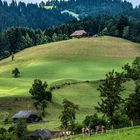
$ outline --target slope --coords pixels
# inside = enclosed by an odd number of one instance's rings
[[[13,62],[10,57],[4,60],[0,61],[0,96],[4,96],[15,95],[22,96],[23,93],[25,97],[26,96],[29,88],[33,80],[37,78],[44,80],[50,83],[61,80],[66,79],[72,79],[81,81],[90,80],[99,80],[104,78],[105,74],[113,69],[120,71],[122,66],[126,63],[132,62],[135,57],[140,55],[140,45],[123,39],[106,36],[105,37],[93,38],[75,39],[53,43],[46,44],[30,48],[16,54],[15,59]],[[11,71],[16,67],[18,67],[21,73],[21,77],[17,79],[14,79],[11,74]]]
[[[42,45],[26,49],[23,51],[15,54],[15,60],[12,62],[10,57],[4,60],[0,61],[0,120],[3,121],[4,116],[8,115],[10,117],[19,110],[32,110],[36,111],[33,106],[33,103],[30,97],[28,92],[34,79],[37,78],[47,81],[50,85],[60,84],[71,81],[74,82],[80,81],[76,84],[67,85],[53,91],[53,102],[48,106],[47,111],[46,123],[40,124],[34,124],[28,126],[29,130],[34,130],[40,128],[45,128],[56,129],[60,126],[60,122],[58,118],[61,112],[62,108],[62,101],[65,97],[70,100],[79,105],[80,109],[77,116],[77,121],[81,123],[85,116],[89,115],[94,113],[94,108],[99,100],[99,92],[97,91],[98,83],[94,80],[99,80],[104,78],[106,73],[114,69],[121,72],[121,68],[124,64],[132,62],[135,58],[135,57],[140,55],[140,45],[123,39],[113,37],[105,36],[106,37],[74,39]],[[130,80],[125,86],[127,90],[124,92],[123,96],[126,96],[134,91],[134,84]],[[18,78],[12,78],[11,71],[16,67],[18,67],[22,75]],[[93,82],[87,82],[89,81],[95,81]]]

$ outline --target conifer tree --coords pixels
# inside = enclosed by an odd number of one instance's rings
[[[135,93],[132,93],[129,97],[126,102],[126,114],[128,115],[131,120],[136,121],[140,121],[140,81],[138,81],[136,82]]]

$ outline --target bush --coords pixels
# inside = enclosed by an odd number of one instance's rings
[[[95,126],[100,125],[102,125],[107,126],[107,122],[103,117],[101,118],[96,114],[90,116],[86,116],[83,122],[84,126],[86,127],[93,128],[94,130]]]
[[[9,122],[9,118],[7,116],[4,121],[4,124],[8,124]]]
[[[114,126],[114,128],[118,128],[130,126],[130,121],[127,115],[123,114],[119,111],[116,111],[114,114],[113,120]]]
[[[75,124],[75,127],[73,131],[76,133],[74,134],[80,134],[82,129],[84,126],[85,125],[79,124]]]

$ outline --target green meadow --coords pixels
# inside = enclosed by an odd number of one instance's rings
[[[77,140],[83,140],[81,139],[88,140],[139,140],[140,138],[140,127],[136,127],[132,128],[125,128],[113,131],[108,131],[107,133],[103,134],[94,135],[90,137],[84,137],[83,139],[83,136],[79,135],[81,136],[77,136],[72,139]]]
[[[98,81],[105,78],[105,74],[114,69],[117,71],[122,71],[121,67],[127,63],[131,63],[136,57],[140,55],[140,44],[135,43],[122,39],[113,37],[105,36],[106,37],[93,38],[73,39],[65,41],[50,43],[26,49],[16,54],[15,55],[15,60],[12,62],[10,57],[1,61],[0,62],[0,123],[3,127],[3,120],[7,113],[10,118],[16,111],[22,110],[32,110],[36,111],[31,100],[29,92],[28,92],[32,84],[34,79],[40,79],[44,81],[47,81],[49,85],[62,84],[66,82],[74,82],[75,84],[66,85],[59,89],[53,90],[53,102],[48,105],[46,117],[46,123],[40,124],[33,124],[28,126],[29,130],[34,130],[40,128],[47,128],[55,130],[58,130],[60,125],[59,116],[61,112],[62,108],[62,102],[64,98],[66,98],[79,105],[80,109],[77,114],[77,122],[82,123],[83,119],[87,115],[93,114],[95,111],[94,107],[96,106],[98,101],[100,100],[99,96],[99,92],[97,90],[99,83]],[[134,88],[134,83],[131,81],[123,85],[126,87],[126,91],[121,94],[126,97],[133,92]],[[16,67],[18,67],[21,73],[20,78],[12,78],[11,71]]]

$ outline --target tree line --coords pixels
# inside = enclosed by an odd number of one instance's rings
[[[95,17],[101,15],[105,15],[103,14],[110,16],[114,16],[129,10],[133,9],[133,7],[131,3],[126,1],[118,0],[67,0],[69,1],[61,0],[62,1],[56,0],[54,0],[47,3],[50,5],[55,5],[57,8],[58,9],[62,11],[65,10],[69,10],[74,12],[80,15],[80,18],[83,18],[89,16]]]
[[[121,15],[121,16],[112,17],[106,16],[101,16],[94,18],[89,17],[79,21],[75,20],[73,20],[64,24],[57,26],[50,27],[43,30],[39,29],[25,28],[20,27],[14,28],[9,28],[1,32],[0,33],[0,59],[6,58],[7,57],[26,48],[46,43],[64,40],[70,39],[70,34],[76,30],[84,29],[89,35],[90,36],[92,36],[96,34],[101,35],[108,35],[120,37],[136,42],[140,42],[140,21],[131,20],[126,16]]]
[[[54,33],[52,36],[49,36],[49,34],[47,34],[45,30],[39,30],[41,29],[36,30],[27,28],[11,28],[6,30],[2,32],[1,31],[0,38],[0,59],[7,57],[26,48],[27,48],[38,45],[54,41],[67,39],[67,35],[61,35],[59,36]]]
[[[2,30],[6,29],[10,27],[27,27],[37,29],[37,28],[44,29],[45,29],[54,25],[59,25],[71,20],[74,18],[68,14],[62,14],[63,9],[64,10],[69,10],[79,15],[80,19],[82,19],[89,16],[93,17],[104,16],[102,15],[110,16],[114,16],[122,14],[129,16],[131,19],[140,20],[140,7],[133,8],[132,4],[130,2],[119,0],[71,0],[67,1],[63,0],[56,0],[44,2],[37,4],[20,2],[16,2],[16,0],[11,0],[13,1],[9,4],[5,1],[0,0],[0,30]]]
[[[62,13],[58,10],[54,8],[55,9],[47,9],[43,7],[41,7],[41,5],[30,3],[27,4],[23,2],[20,2],[18,3],[14,0],[9,4],[5,1],[0,0],[0,30],[2,30],[6,29],[10,27],[24,27],[39,28],[44,29],[53,25],[56,25],[61,24],[73,18],[66,14],[60,14]]]

